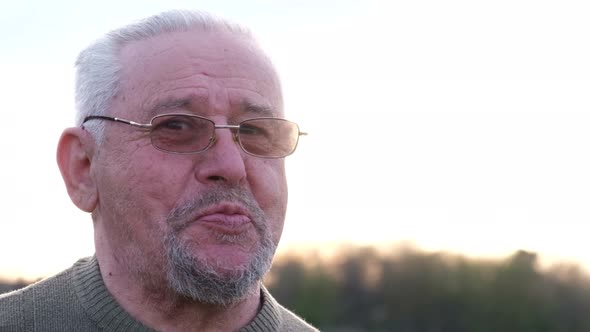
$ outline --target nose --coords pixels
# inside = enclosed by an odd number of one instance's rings
[[[245,154],[238,145],[234,135],[233,131],[227,128],[221,128],[216,130],[215,139],[209,149],[199,154],[199,161],[196,166],[196,177],[198,181],[202,183],[223,182],[227,184],[236,185],[242,184],[246,179],[246,169],[244,159]]]

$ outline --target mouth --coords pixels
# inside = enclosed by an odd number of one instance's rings
[[[221,203],[206,209],[195,218],[195,223],[203,226],[218,232],[230,235],[236,235],[247,231],[252,226],[253,221],[248,210],[238,204],[226,203]]]

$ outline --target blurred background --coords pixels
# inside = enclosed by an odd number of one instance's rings
[[[111,29],[169,8],[203,9],[250,27],[274,62],[283,81],[287,117],[299,123],[310,135],[302,138],[296,154],[287,159],[290,199],[286,227],[276,262],[266,282],[280,300],[325,331],[590,331],[587,271],[590,263],[586,228],[590,218],[590,4],[585,1],[457,1],[298,0],[206,1],[42,1],[0,2],[0,94],[4,116],[0,134],[1,167],[0,178],[0,276],[3,292],[60,271],[94,250],[90,216],[77,210],[68,198],[55,161],[55,146],[64,127],[73,125],[73,62],[81,49]]]

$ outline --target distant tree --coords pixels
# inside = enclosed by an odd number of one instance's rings
[[[427,253],[411,248],[399,248],[383,254],[372,248],[344,248],[342,254],[331,260],[317,260],[315,255],[278,259],[270,273],[267,285],[279,300],[325,331],[479,332],[513,331],[518,332],[575,332],[590,331],[590,282],[588,276],[579,267],[564,264],[543,271],[539,268],[537,254],[520,250],[504,260],[478,260],[442,253]]]

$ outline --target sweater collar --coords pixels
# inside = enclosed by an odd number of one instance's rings
[[[90,318],[102,329],[110,331],[156,331],[147,327],[129,315],[116,301],[106,288],[101,275],[99,265],[95,255],[78,261],[73,268],[72,283],[80,303]],[[261,288],[261,297],[262,305],[260,310],[254,319],[246,326],[239,330],[246,332],[273,331],[277,330],[282,323],[282,319],[278,303],[272,297],[263,285]]]

